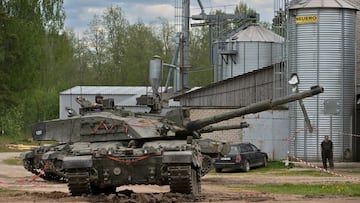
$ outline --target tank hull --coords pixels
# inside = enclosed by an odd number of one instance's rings
[[[63,170],[68,183],[69,191],[75,196],[85,194],[114,193],[117,187],[124,185],[154,184],[155,185],[170,185],[170,191],[175,192],[191,194],[196,194],[200,193],[200,184],[201,154],[196,144],[188,144],[183,140],[172,140],[170,141],[164,141],[148,142],[142,143],[135,147],[125,147],[123,142],[87,143],[76,143],[72,146],[72,150],[63,160]],[[83,150],[87,148],[90,150]]]

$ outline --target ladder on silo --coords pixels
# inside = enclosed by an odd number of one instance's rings
[[[175,0],[175,31],[178,32],[182,32],[183,18],[183,9],[182,0]]]
[[[287,81],[286,83],[287,63],[287,46],[286,42],[287,28],[287,18],[286,20],[287,14],[288,0],[274,0],[274,17],[275,22],[273,22],[273,30],[279,35],[284,37],[285,39],[282,46],[281,47],[281,58],[280,63],[275,63],[274,66],[274,72],[273,79],[274,83],[273,88],[273,98],[276,98],[284,96],[287,94],[286,89]]]

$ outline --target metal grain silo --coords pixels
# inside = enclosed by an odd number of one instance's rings
[[[216,68],[215,77],[217,81],[222,80],[240,75],[281,62],[283,54],[283,46],[284,38],[267,29],[257,25],[252,25],[235,34],[225,41],[223,45],[223,49],[219,51],[218,65]]]
[[[352,132],[352,120],[355,102],[355,46],[356,8],[344,0],[298,0],[291,3],[289,10],[289,25],[288,29],[289,49],[288,61],[289,69],[289,74],[296,73],[300,76],[299,90],[304,90],[314,85],[320,85],[324,87],[325,92],[315,97],[305,99],[304,103],[308,112],[314,131],[311,133],[305,128],[303,115],[298,104],[293,102],[290,107],[290,132],[291,130],[290,152],[293,156],[309,160],[320,160],[321,156],[320,145],[325,135],[329,135],[334,143],[334,160],[343,160],[351,158],[351,137],[347,134]]]

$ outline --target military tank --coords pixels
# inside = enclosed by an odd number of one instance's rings
[[[63,158],[70,152],[70,146],[73,146],[73,140],[64,138],[66,139],[61,139],[60,143],[48,145],[43,145],[26,152],[21,153],[20,156],[23,161],[24,168],[36,175],[48,181],[64,182],[66,178],[63,170],[62,163]],[[220,155],[225,155],[230,151],[230,146],[227,142],[222,142],[209,139],[198,139],[197,142],[200,146],[203,155],[201,172],[201,176],[203,176],[209,172],[212,166],[211,159]],[[81,106],[80,111],[82,115],[91,112],[98,112],[99,110],[104,111],[115,112],[116,110],[113,105],[113,99],[105,99],[104,102],[105,105],[99,106],[95,103],[88,101],[83,98],[77,98],[76,100]],[[201,129],[200,133],[210,133],[215,131],[245,128],[249,126],[246,122],[242,122],[238,125],[220,126],[215,127],[211,126]],[[73,109],[66,107],[68,114],[68,118],[77,115]],[[120,114],[135,115],[130,112],[122,111],[118,111]],[[38,140],[33,129],[34,140],[39,141],[43,141],[42,139]],[[56,139],[51,141],[60,141]]]
[[[205,133],[222,127],[211,127],[211,125],[225,120],[271,109],[277,106],[318,94],[324,91],[322,87],[316,86],[309,90],[272,100],[268,100],[257,103],[222,114],[196,120],[190,120],[190,114],[188,109],[179,108],[169,111],[164,116],[154,113],[147,114],[131,112],[115,108],[112,100],[106,101],[104,105],[100,108],[83,99],[77,98],[82,107],[77,115],[69,111],[70,118],[62,119],[57,119],[40,122],[32,126],[32,137],[37,141],[52,140],[64,144],[59,144],[45,148],[35,154],[30,152],[23,154],[25,167],[31,170],[45,168],[45,176],[66,177],[70,193],[75,196],[83,194],[114,193],[117,187],[124,185],[144,184],[169,185],[171,192],[191,194],[199,194],[201,190],[201,179],[204,156],[211,156],[223,150],[221,149],[213,151],[211,147],[207,150],[200,146],[205,143],[201,141],[201,133]],[[40,160],[41,164],[35,165],[33,160]],[[41,160],[35,157],[42,156]]]
[[[56,141],[60,144],[43,146],[22,154],[25,169],[48,180],[55,180],[66,179],[70,193],[75,196],[83,194],[114,193],[117,187],[124,185],[144,184],[169,185],[171,192],[191,194],[199,194],[201,190],[201,176],[207,173],[211,166],[211,158],[220,154],[227,154],[230,148],[228,144],[206,139],[201,139],[201,134],[215,131],[248,127],[246,123],[233,126],[211,126],[219,122],[244,115],[268,110],[287,103],[316,95],[323,92],[323,88],[318,86],[313,87],[309,90],[284,97],[260,102],[222,114],[196,120],[190,120],[190,109],[179,108],[163,111],[163,100],[159,93],[161,65],[158,61],[150,61],[149,80],[153,90],[151,95],[143,95],[136,100],[139,105],[147,105],[151,109],[149,113],[136,113],[115,107],[113,99],[101,99],[101,103],[93,103],[80,97],[75,100],[81,105],[79,113],[68,107],[68,118],[43,121],[32,126],[32,136],[35,141]]]

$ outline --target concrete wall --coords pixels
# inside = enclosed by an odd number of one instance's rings
[[[292,138],[289,132],[289,117],[288,110],[273,110],[271,111],[266,111],[259,113],[246,115],[244,119],[248,124],[249,122],[250,127],[244,130],[243,142],[249,142],[254,144],[258,147],[263,151],[267,153],[270,160],[282,160],[287,158],[287,154],[289,150],[289,142]]]
[[[243,134],[243,130],[241,129],[233,129],[235,130],[217,131],[212,133],[208,133],[202,134],[202,137],[216,140],[220,141],[237,142],[241,142],[242,140]],[[207,108],[200,108],[196,109],[191,109],[190,114],[191,121],[192,120],[208,117],[226,112],[231,111],[231,109]],[[245,120],[242,118],[235,118],[216,124],[212,125],[214,126],[218,126],[231,125],[239,124]]]

